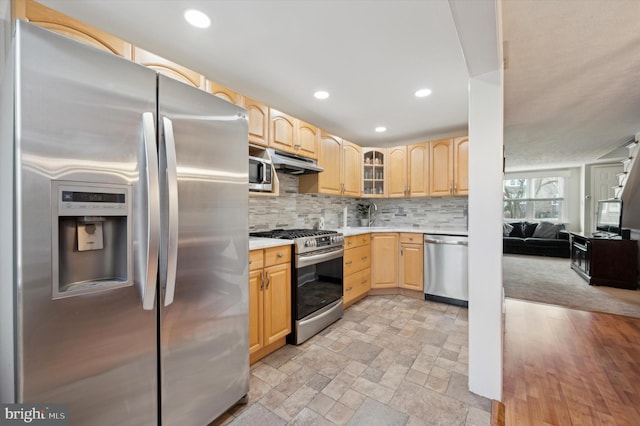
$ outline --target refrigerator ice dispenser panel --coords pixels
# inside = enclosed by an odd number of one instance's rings
[[[54,181],[52,185],[52,200],[54,204],[52,211],[52,298],[56,299],[129,286],[133,284],[131,254],[132,241],[131,232],[132,224],[130,198],[130,188],[125,185]]]

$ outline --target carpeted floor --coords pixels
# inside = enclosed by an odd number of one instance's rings
[[[511,255],[503,255],[503,284],[506,297],[563,306],[588,311],[610,313],[640,318],[640,290],[627,290],[601,286],[590,286],[574,271],[570,267],[570,260],[537,256]]]

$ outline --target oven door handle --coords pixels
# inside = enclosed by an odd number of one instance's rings
[[[299,268],[317,264],[330,260],[337,259],[343,257],[344,251],[343,249],[338,250],[320,254],[307,256],[300,255],[296,256],[296,268]]]

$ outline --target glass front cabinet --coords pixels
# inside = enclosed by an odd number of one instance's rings
[[[363,158],[362,165],[363,169],[362,178],[362,196],[374,198],[377,197],[386,197],[387,189],[386,180],[387,176],[386,163],[387,161],[386,150],[382,148],[362,148]]]

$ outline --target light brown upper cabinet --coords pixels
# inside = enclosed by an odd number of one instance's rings
[[[230,103],[237,105],[242,106],[242,96],[238,93],[213,81],[206,79],[206,91],[220,98],[225,100]]]
[[[361,151],[359,146],[321,130],[320,135],[318,153],[318,165],[324,168],[324,171],[316,174],[310,174],[299,176],[299,192],[304,193],[317,193],[352,196],[356,197],[360,196],[360,159]]]
[[[441,196],[464,195],[468,194],[468,137],[449,138],[431,142],[430,157],[430,192],[432,196]]]
[[[389,166],[388,155],[388,150],[385,148],[362,148],[362,196],[369,198],[380,198],[387,197],[388,187],[387,183]]]
[[[388,197],[392,198],[399,197],[406,197],[408,192],[407,177],[407,146],[396,146],[388,149]]]
[[[468,135],[463,137],[458,137],[454,138],[454,162],[455,166],[454,171],[454,195],[468,195],[469,187],[468,173],[469,143]]]
[[[203,90],[206,88],[206,80],[204,76],[183,66],[172,62],[141,48],[133,46],[133,56],[132,60],[137,63],[141,64],[158,72],[166,76]]]
[[[319,129],[314,126],[275,109],[271,108],[270,111],[269,146],[276,149],[310,158],[317,159],[318,155],[317,150],[319,135]]]
[[[389,176],[388,193],[389,197],[417,197],[429,195],[428,177],[429,163],[429,145],[426,141],[425,143],[390,148],[388,152],[389,162]]]
[[[342,154],[343,158],[342,167],[342,194],[347,196],[360,197],[360,190],[361,178],[360,169],[361,147],[355,144],[345,140],[342,140]]]
[[[310,158],[317,159],[318,155],[318,143],[320,136],[320,130],[315,126],[301,120],[297,120],[297,144],[294,143],[294,151],[298,154]]]
[[[269,108],[266,104],[259,102],[247,97],[242,97],[242,106],[247,110],[248,114],[249,138],[249,142],[255,144],[263,146],[268,146],[269,130]]]
[[[30,0],[13,0],[13,10],[14,18],[22,19],[52,31],[126,58],[131,60],[131,44],[109,34],[92,27],[61,13]]]

